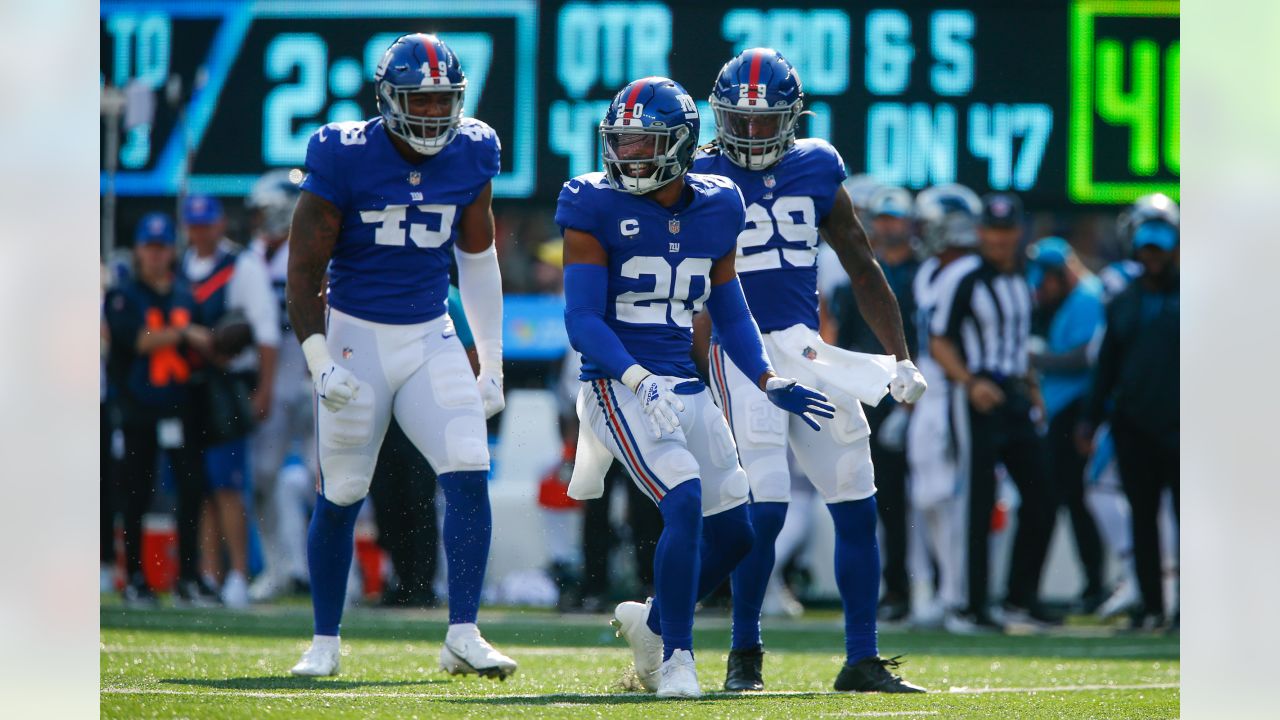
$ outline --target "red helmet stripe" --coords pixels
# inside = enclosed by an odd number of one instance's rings
[[[750,70],[748,92],[748,97],[753,99],[758,97],[756,87],[759,81],[760,72],[760,68],[763,56],[763,52],[757,52],[753,54]]]
[[[633,85],[632,90],[624,104],[624,112],[627,117],[633,116],[633,109],[636,101],[641,90],[647,83],[643,79],[638,81]]]
[[[435,37],[428,35],[423,35],[423,43],[427,54],[430,76],[434,78],[439,76],[438,65],[438,57],[434,43]]]

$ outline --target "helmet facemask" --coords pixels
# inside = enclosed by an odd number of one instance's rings
[[[687,157],[692,154],[685,150],[685,146],[693,142],[689,128],[681,126],[674,129],[620,125],[611,126],[602,123],[599,130],[602,153],[608,179],[612,188],[634,194],[644,194],[654,191],[681,176],[687,169]]]
[[[802,112],[803,101],[799,100],[785,107],[777,107],[736,105],[723,101],[713,94],[709,100],[715,114],[717,138],[725,156],[738,166],[750,170],[762,170],[775,164],[794,142],[798,120]]]
[[[386,127],[390,132],[404,141],[417,153],[430,156],[439,153],[457,134],[462,115],[466,83],[465,79],[457,83],[421,86],[417,85],[394,85],[385,80],[377,83],[377,99],[379,111],[386,120]],[[427,116],[410,113],[411,95],[428,95],[447,94],[447,114]]]

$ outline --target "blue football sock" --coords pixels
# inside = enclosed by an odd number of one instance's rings
[[[349,506],[340,506],[332,503],[322,496],[318,496],[316,507],[309,526],[307,555],[314,615],[314,634],[325,636],[338,636],[354,548],[354,526],[364,499]]]
[[[750,551],[733,572],[731,584],[733,597],[732,614],[733,619],[731,648],[735,650],[748,650],[761,645],[760,617],[763,600],[775,562],[775,542],[785,520],[788,503],[778,502],[758,502],[750,505],[750,515],[755,534],[755,541]]]
[[[438,480],[446,501],[443,528],[443,539],[447,565],[449,624],[476,623],[481,592],[490,546],[492,521],[487,482],[488,471],[459,471],[439,475]]]
[[[705,597],[721,585],[752,547],[754,537],[747,504],[703,518],[700,553],[700,569],[697,587],[696,600]],[[650,630],[656,634],[661,634],[661,610],[656,604],[650,611],[647,623]]]
[[[691,549],[697,548],[702,528],[701,495],[700,482],[695,478],[680,484],[666,494],[658,505],[665,524],[656,547],[654,565],[655,597],[649,620],[656,622],[664,644],[664,660],[669,659],[676,649],[692,650],[693,615],[697,599],[697,582],[700,570],[700,555]]]
[[[877,521],[876,498],[872,496],[866,499],[828,504],[828,509],[834,521],[836,540],[834,556],[836,581],[843,603],[845,620],[846,662],[851,665],[858,661],[878,654],[877,641],[876,618],[881,571],[880,558],[876,535]]]

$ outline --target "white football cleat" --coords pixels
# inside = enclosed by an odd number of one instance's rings
[[[340,663],[340,645],[338,637],[318,637],[313,639],[311,646],[306,650],[299,661],[290,671],[293,675],[311,677],[333,676],[338,674]]]
[[[269,569],[263,573],[259,575],[248,585],[248,599],[254,603],[264,603],[272,601],[284,593],[287,587],[286,581],[280,574]]]
[[[1141,603],[1141,596],[1136,580],[1123,579],[1108,599],[1099,606],[1095,613],[1098,618],[1104,620],[1126,613],[1135,608]]]
[[[236,571],[231,571],[226,577],[221,589],[220,598],[224,606],[230,609],[247,609],[250,605],[250,600],[248,592],[248,584],[244,575]]]
[[[699,698],[702,694],[697,678],[695,664],[692,653],[688,650],[679,649],[674,652],[670,658],[661,664],[659,683],[656,693],[659,698]]]
[[[481,636],[477,627],[473,624],[451,626],[440,654],[440,668],[451,675],[468,674],[477,674],[483,677],[504,680],[517,671],[517,663],[494,648]]]
[[[661,636],[653,633],[646,624],[653,601],[650,597],[645,603],[629,602],[620,603],[615,610],[615,615],[611,623],[615,629],[617,637],[624,638],[632,649],[636,673],[643,687],[651,693],[659,689],[659,671],[662,666],[663,644]]]

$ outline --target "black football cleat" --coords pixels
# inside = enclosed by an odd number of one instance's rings
[[[764,689],[764,684],[762,678],[762,662],[764,653],[760,645],[750,649],[742,650],[731,650],[728,657],[727,672],[724,689],[731,692],[746,691],[760,691]]]
[[[834,684],[835,690],[845,692],[925,693],[926,689],[913,684],[890,672],[900,666],[899,656],[887,659],[875,655],[859,661],[853,665],[844,664]]]

